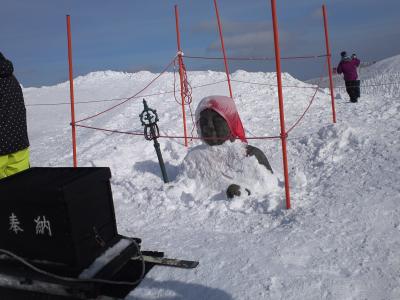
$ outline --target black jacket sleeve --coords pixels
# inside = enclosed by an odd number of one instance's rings
[[[13,66],[10,60],[4,59],[0,61],[0,155],[5,155],[19,151],[29,147],[29,142],[27,130],[26,110],[25,107],[23,93],[20,84],[13,74]]]

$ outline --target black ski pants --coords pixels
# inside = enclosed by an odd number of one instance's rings
[[[355,102],[360,96],[360,80],[351,80],[349,81],[345,81],[346,89],[347,92],[350,98],[350,102],[351,101]]]

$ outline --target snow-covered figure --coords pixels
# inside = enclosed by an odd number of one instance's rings
[[[261,150],[253,146],[248,145],[245,136],[244,129],[233,99],[225,96],[210,96],[201,100],[196,110],[195,116],[197,129],[199,135],[205,143],[211,146],[223,145],[227,140],[234,141],[238,138],[242,143],[238,146],[243,148],[243,159],[247,156],[253,156],[257,159],[258,163],[262,165],[272,174],[273,172],[267,158]],[[235,183],[231,183],[227,189],[226,193],[229,199],[241,195],[241,189],[239,185]],[[249,188],[244,188],[249,195],[251,193]]]
[[[29,143],[27,129],[26,112],[22,90],[20,84],[13,74],[13,64],[3,56],[0,51],[0,179],[4,177],[8,176],[29,168]]]
[[[337,73],[342,74],[343,72],[347,92],[350,98],[350,102],[357,102],[357,100],[360,96],[360,80],[358,80],[357,68],[360,64],[360,60],[356,56],[354,53],[350,58],[345,51],[341,51],[341,60],[337,68]]]
[[[186,207],[204,207],[203,211],[213,210],[222,212],[227,209],[246,213],[257,212],[264,213],[272,211],[280,207],[282,191],[281,181],[277,175],[273,173],[267,158],[261,150],[247,144],[245,132],[233,99],[223,96],[211,96],[202,100],[197,107],[195,116],[198,133],[204,143],[190,148],[177,170],[177,176],[175,180],[165,187],[167,196],[169,200],[166,207],[173,210],[175,206],[175,199],[179,199],[180,203]]]

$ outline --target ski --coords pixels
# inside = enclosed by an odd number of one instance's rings
[[[196,268],[200,262],[196,261],[184,260],[161,257],[145,255],[143,255],[143,260],[146,262],[151,263],[155,265],[159,265],[166,266],[181,268],[189,269]],[[131,258],[134,260],[141,259],[138,257],[133,257],[135,258]]]

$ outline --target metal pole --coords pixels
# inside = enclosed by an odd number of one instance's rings
[[[326,9],[325,5],[322,5],[322,8],[324,23],[325,40],[326,44],[327,60],[328,68],[329,80],[331,99],[332,111],[333,123],[336,123],[336,114],[335,110],[334,93],[331,63],[331,55],[329,42],[328,27],[327,16]]]
[[[76,133],[75,118],[74,97],[73,76],[72,54],[71,30],[70,25],[70,15],[66,15],[67,28],[68,50],[69,73],[70,90],[71,116],[72,137],[73,153],[73,166],[77,168],[77,161],[76,140]]]
[[[272,17],[273,21],[274,41],[275,50],[276,68],[276,72],[278,89],[279,105],[280,116],[281,138],[282,145],[283,163],[285,183],[286,204],[286,208],[289,209],[291,208],[290,199],[289,176],[288,175],[287,147],[286,145],[287,141],[287,136],[285,128],[284,108],[283,99],[282,87],[281,70],[280,57],[279,38],[278,25],[276,11],[276,0],[271,0]]]
[[[182,53],[181,48],[180,41],[179,20],[178,7],[179,6],[175,5],[175,10],[176,28],[177,38],[178,58],[179,64],[180,84],[180,91],[182,102],[182,109],[183,121],[184,135],[185,145],[187,148],[188,144],[187,135],[186,120],[186,116],[184,102],[184,93],[183,74]]]
[[[227,77],[228,85],[231,99],[233,96],[230,79],[229,70],[227,61],[226,54],[223,37],[222,28],[219,15],[218,8],[216,0],[214,0],[214,4],[216,13],[219,31],[220,38],[221,42],[221,46],[223,54],[224,60],[225,69]]]
[[[168,183],[169,181],[165,167],[165,166],[161,152],[160,148],[160,144],[158,143],[157,139],[154,139],[154,148],[155,148],[159,163],[163,179],[164,183]]]

